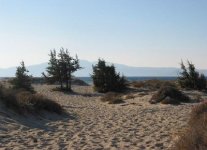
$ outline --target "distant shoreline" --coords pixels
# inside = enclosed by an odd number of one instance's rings
[[[177,76],[131,76],[127,77],[126,75],[126,79],[131,82],[132,81],[138,81],[153,80],[157,80],[168,81],[172,81],[177,79],[179,77]],[[92,78],[90,77],[75,77],[77,78],[84,81],[85,82],[90,85],[92,84]],[[12,78],[14,77],[0,77],[0,80],[3,80]],[[36,78],[42,78],[40,77],[33,77]]]
[[[131,82],[132,81],[138,81],[153,80],[157,80],[168,81],[172,81],[177,79],[177,77],[175,76],[158,77],[154,76],[141,76],[127,77],[126,75],[126,79]],[[90,77],[76,77],[81,80],[82,80],[88,84],[90,84],[91,86],[92,82],[92,78]]]

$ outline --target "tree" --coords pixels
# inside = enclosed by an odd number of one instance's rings
[[[71,88],[72,74],[79,69],[81,69],[80,65],[79,64],[79,60],[77,56],[74,58],[71,56],[70,55],[68,49],[61,48],[59,54],[57,55],[55,50],[51,51],[50,55],[50,58],[47,69],[47,75],[43,74],[44,75],[46,79],[48,79],[54,83],[55,82],[59,82],[62,90],[65,89],[68,91],[71,91]],[[64,89],[64,83],[66,87]]]
[[[26,69],[24,62],[22,61],[20,64],[19,68],[18,66],[16,72],[15,77],[11,82],[13,86],[14,89],[22,89],[33,92],[33,88],[31,84],[32,82],[32,76],[30,76],[26,73],[30,72]]]
[[[77,54],[75,58],[74,58],[71,56],[70,55],[68,49],[64,50],[65,49],[61,48],[60,51],[59,55],[58,55],[60,59],[59,60],[59,66],[61,71],[63,82],[65,82],[66,88],[66,90],[71,90],[71,84],[72,78],[72,74],[79,69],[81,69],[80,65],[79,64],[79,60],[77,56]]]
[[[186,88],[193,89],[201,90],[206,88],[206,79],[204,75],[203,74],[199,74],[199,72],[197,72],[195,66],[191,62],[187,61],[188,67],[188,68],[187,70],[182,60],[181,65],[182,72],[181,72],[179,77],[178,78],[178,82],[182,88]]]
[[[49,64],[48,62],[48,67],[46,69],[47,74],[46,76],[44,72],[42,73],[48,83],[52,84],[56,82],[59,82],[61,86],[61,90],[63,88],[63,84],[61,72],[58,59],[57,58],[56,50],[54,49],[55,50],[51,50],[49,55],[50,57]]]
[[[93,80],[95,90],[99,92],[105,93],[106,92],[112,91],[117,92],[123,91],[126,87],[126,80],[124,76],[121,77],[119,73],[116,73],[116,71],[114,65],[106,65],[106,62],[103,60],[99,59],[97,64],[94,66],[93,67],[93,74],[91,76]]]

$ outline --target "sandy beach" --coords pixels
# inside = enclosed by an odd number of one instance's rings
[[[38,116],[30,115],[21,116],[7,109],[1,104],[0,111],[0,149],[48,149],[89,150],[93,149],[96,150],[108,149],[117,150],[142,150],[147,149],[152,150],[169,149],[172,145],[173,141],[177,138],[178,133],[185,127],[189,118],[189,114],[194,104],[190,103],[174,106],[176,105],[169,105],[157,104],[153,105],[148,102],[152,95],[152,92],[145,95],[139,92],[134,93],[135,98],[131,99],[126,99],[125,103],[117,104],[110,104],[100,101],[101,94],[94,93],[91,86],[76,86],[72,89],[76,92],[72,94],[67,94],[51,90],[54,86],[42,85],[35,85],[35,90],[40,93],[52,99],[62,105],[65,110],[68,114],[59,116],[59,115],[47,113],[42,113]]]

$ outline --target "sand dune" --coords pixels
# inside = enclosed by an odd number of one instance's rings
[[[51,92],[52,87],[45,85],[35,85],[36,91],[51,98],[61,104],[68,113],[69,115],[58,116],[54,114],[44,113],[39,116],[34,116],[28,115],[22,116],[18,115],[2,106],[0,109],[0,149],[54,149],[86,150],[97,149],[131,150],[156,149],[154,150],[168,149],[172,144],[178,132],[180,131],[186,126],[191,108],[194,104],[185,104],[177,106],[157,104],[155,105],[149,104],[148,101],[151,97],[151,94],[143,96],[138,93],[135,94],[136,98],[126,100],[124,104],[111,105],[100,101],[100,94],[92,93],[92,87],[82,87],[78,86],[74,87],[75,94],[66,94],[58,92]]]

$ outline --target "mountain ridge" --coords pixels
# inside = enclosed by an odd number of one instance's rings
[[[181,71],[180,68],[172,67],[136,67],[123,64],[111,63],[110,62],[107,64],[114,64],[117,70],[117,72],[121,72],[119,73],[129,77],[138,76],[144,76],[155,77],[155,76],[159,77],[170,76],[174,77],[178,76],[180,71]],[[98,62],[92,62],[85,60],[80,60],[80,66],[82,66],[84,68],[74,73],[75,76],[80,77],[89,77],[92,72],[92,65],[96,64]],[[46,68],[48,65],[48,63],[44,62],[46,63],[42,63],[34,65],[27,66],[28,71],[29,69],[29,74],[33,75],[35,77],[40,77],[42,72],[45,72]],[[0,77],[11,77],[15,76],[16,68],[17,67],[10,67],[8,68],[0,68]],[[204,73],[207,77],[207,69],[200,69],[199,72]]]

